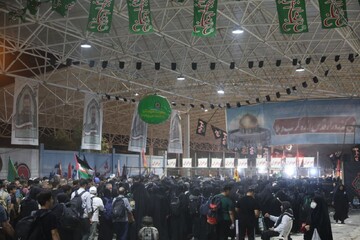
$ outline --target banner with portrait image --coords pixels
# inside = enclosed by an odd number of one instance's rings
[[[138,152],[142,152],[146,148],[147,142],[147,132],[148,124],[143,121],[140,116],[138,112],[138,104],[136,104],[133,115],[131,130],[128,148],[128,151]]]
[[[29,80],[21,78],[15,78],[15,85],[13,106],[12,125],[11,144],[22,145],[33,145],[37,146],[39,144],[38,125],[38,84]]]
[[[168,153],[179,153],[179,154],[183,153],[182,140],[182,136],[181,119],[178,111],[177,110],[173,110],[171,114],[170,129],[169,134]]]
[[[207,122],[203,121],[205,120],[198,119],[197,127],[196,130],[196,134],[204,136],[206,135]]]
[[[211,126],[215,139],[220,139],[222,136],[223,132],[224,131],[212,125]]]
[[[82,142],[81,149],[97,150],[101,150],[102,136],[103,111],[102,105],[98,96],[90,94],[85,94],[84,103],[83,123],[82,138]]]

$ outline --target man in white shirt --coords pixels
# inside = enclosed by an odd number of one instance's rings
[[[267,212],[264,216],[264,217],[268,217],[275,223],[274,227],[269,229],[269,230],[263,232],[261,238],[263,240],[270,240],[270,238],[276,236],[280,236],[284,237],[286,234],[286,237],[291,230],[293,219],[293,211],[292,211],[290,202],[285,201],[283,202],[282,203],[281,208],[282,214],[278,217],[270,215]]]
[[[92,186],[89,190],[91,197],[91,207],[89,212],[91,216],[90,223],[91,224],[90,231],[90,235],[89,240],[94,240],[96,236],[97,232],[97,227],[99,223],[99,211],[103,211],[104,209],[104,207],[103,202],[101,198],[97,197],[97,191],[96,187]]]
[[[88,240],[90,232],[90,223],[89,214],[91,207],[91,197],[90,193],[85,190],[85,189],[87,185],[87,180],[83,179],[80,179],[79,184],[80,188],[72,193],[71,195],[71,199],[73,199],[76,195],[80,195],[82,200],[83,216],[82,214],[81,224],[80,226],[74,234],[75,235],[74,239],[79,240]]]

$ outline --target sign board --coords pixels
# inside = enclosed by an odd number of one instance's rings
[[[176,159],[168,159],[167,163],[168,161],[168,163],[167,167],[170,168],[175,168],[176,166]]]
[[[280,158],[271,158],[271,168],[276,169],[281,169],[282,167],[282,159]]]
[[[236,159],[232,158],[225,158],[225,168],[234,168],[235,161],[234,160]]]
[[[241,169],[246,169],[248,166],[248,159],[244,158],[245,159],[238,159],[238,165],[237,167]]]
[[[306,168],[310,168],[314,167],[314,157],[304,157],[303,163],[303,167]]]
[[[208,159],[206,158],[199,158],[198,161],[198,167],[201,168],[207,168],[208,166]]]
[[[220,158],[212,158],[211,161],[211,167],[214,168],[219,168],[221,167],[221,163],[222,159]]]
[[[267,168],[267,163],[266,158],[257,158],[256,161],[256,168]]]
[[[295,157],[288,157],[290,158],[286,158],[286,166],[289,167],[297,167],[297,162]]]
[[[192,158],[183,158],[183,162],[182,167],[185,168],[191,168],[192,166]]]
[[[151,168],[160,168],[164,167],[162,165],[162,159],[151,159]]]

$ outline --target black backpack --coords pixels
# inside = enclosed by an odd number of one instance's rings
[[[125,218],[126,212],[126,208],[124,200],[122,197],[117,197],[119,198],[116,198],[112,206],[112,214],[111,212],[113,222],[117,222],[123,220]]]
[[[170,210],[171,214],[176,216],[180,215],[180,200],[177,196],[173,195],[170,200]]]
[[[45,239],[45,235],[43,229],[43,225],[41,221],[46,215],[50,213],[50,211],[47,211],[39,215],[36,213],[22,219],[17,222],[15,229],[16,235],[16,239],[19,240],[48,240],[46,239]]]
[[[69,203],[65,204],[63,204],[63,209],[62,214],[60,218],[60,224],[61,228],[69,230],[73,230],[77,229],[80,225],[81,221],[81,217],[75,208]]]
[[[75,195],[73,199],[71,199],[69,203],[69,207],[73,209],[78,215],[80,217],[82,217],[84,213],[84,209],[82,204],[82,200],[81,196],[87,191],[84,191],[79,194],[78,195],[78,191],[79,190],[75,191]]]
[[[214,225],[218,223],[222,220],[222,201],[221,201],[223,197],[221,194],[217,195],[210,199],[209,208],[207,216],[207,221],[210,225]]]
[[[189,213],[192,215],[200,214],[199,213],[201,201],[201,197],[199,196],[190,195],[189,198]]]

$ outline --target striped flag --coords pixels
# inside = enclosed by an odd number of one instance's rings
[[[78,178],[80,178],[87,179],[92,178],[92,172],[93,172],[91,168],[86,161],[85,157],[84,160],[80,159],[77,155],[75,155],[76,165],[76,169],[78,173]]]

